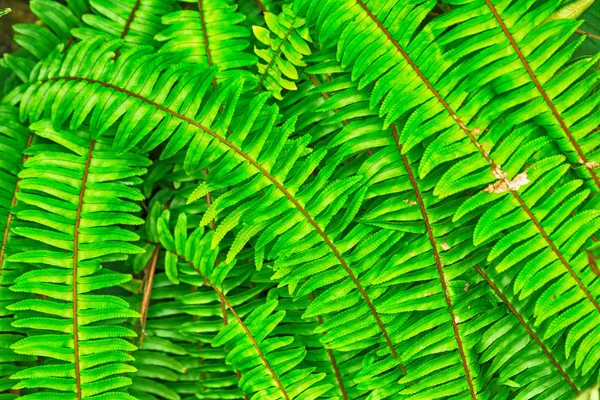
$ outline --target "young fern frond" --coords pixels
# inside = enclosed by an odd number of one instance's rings
[[[24,223],[12,229],[14,234],[33,241],[28,250],[9,256],[8,262],[29,264],[32,270],[15,279],[10,289],[17,293],[27,293],[35,296],[12,304],[7,309],[24,314],[12,324],[19,328],[26,328],[35,333],[10,346],[16,353],[44,357],[47,363],[25,369],[12,375],[18,389],[40,388],[44,390],[20,397],[24,399],[41,399],[51,397],[69,399],[128,399],[133,398],[118,389],[130,385],[130,379],[117,375],[135,370],[124,363],[133,359],[126,353],[136,348],[124,339],[135,335],[133,331],[114,324],[114,320],[138,316],[125,300],[113,295],[93,293],[131,280],[129,275],[113,273],[103,268],[102,264],[142,250],[129,242],[137,240],[137,235],[118,226],[136,225],[144,222],[131,214],[140,210],[132,201],[142,200],[141,193],[134,188],[149,162],[144,156],[130,154],[117,155],[104,140],[85,131],[55,131],[49,121],[39,121],[30,127],[37,135],[56,143],[27,160],[21,173],[17,198],[22,205],[16,216]]]
[[[232,77],[243,77],[248,80],[256,80],[255,74],[245,70],[256,63],[257,57],[245,51],[251,43],[245,38],[251,37],[250,31],[240,24],[245,19],[244,15],[236,11],[234,6],[230,5],[224,0],[215,0],[205,1],[187,0],[188,4],[193,2],[194,8],[175,11],[162,17],[162,22],[169,27],[156,35],[156,39],[163,42],[160,51],[177,54],[180,60],[190,63],[199,64],[207,70],[215,65],[220,68],[216,78],[220,80]],[[182,31],[188,33],[184,36],[180,35]]]
[[[150,203],[142,238],[146,243],[147,254],[136,256],[133,269],[139,271],[145,264],[143,295],[140,306],[141,321],[135,323],[136,330],[142,333],[138,342],[141,349],[135,352],[136,361],[132,365],[139,370],[132,376],[131,393],[141,399],[163,398],[173,400],[192,395],[207,399],[223,397],[245,399],[250,398],[237,387],[241,374],[225,363],[226,353],[224,349],[212,349],[210,344],[222,325],[229,323],[224,306],[211,288],[200,286],[192,279],[187,283],[184,275],[181,284],[175,285],[166,277],[164,259],[169,260],[169,268],[173,267],[172,258],[159,242],[159,233],[171,229],[171,224],[164,224],[165,218],[161,216],[165,209],[189,213],[188,217],[181,215],[174,229],[180,234],[190,226],[197,226],[200,217],[197,213],[205,211],[207,206],[187,205],[183,196],[197,185],[197,178],[181,175],[170,178],[182,185],[174,195],[170,188],[165,188],[154,194]],[[247,287],[247,280],[252,270],[245,267],[240,275],[231,273],[224,284],[233,306],[239,306],[265,290],[265,284]],[[165,165],[157,164],[158,168],[164,169]],[[153,266],[155,273],[152,277]]]
[[[259,26],[253,26],[253,32],[258,41],[267,46],[267,49],[255,47],[255,52],[265,63],[259,62],[258,67],[259,76],[258,87],[263,87],[272,93],[275,98],[282,100],[281,89],[296,90],[295,82],[298,78],[298,72],[296,67],[301,67],[306,65],[302,58],[312,52],[308,44],[311,40],[303,19],[297,17],[289,5],[284,5],[282,11],[278,16],[267,11],[264,15],[267,28]]]

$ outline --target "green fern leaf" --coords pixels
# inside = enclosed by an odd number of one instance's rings
[[[135,335],[132,331],[111,325],[117,320],[137,316],[125,301],[115,296],[93,293],[130,281],[130,275],[113,273],[102,268],[100,262],[120,259],[125,255],[140,252],[139,248],[127,242],[138,239],[116,225],[140,224],[140,220],[127,214],[138,210],[131,202],[142,198],[138,190],[127,186],[136,183],[148,162],[145,157],[131,154],[116,155],[102,138],[93,139],[91,134],[84,131],[55,131],[47,121],[40,121],[30,127],[39,136],[61,144],[40,152],[25,162],[25,168],[20,174],[20,189],[16,198],[24,205],[17,215],[23,224],[12,229],[13,233],[38,243],[38,248],[11,255],[7,261],[28,264],[37,267],[16,279],[10,289],[17,293],[28,293],[43,297],[37,300],[22,300],[7,308],[24,313],[13,325],[41,332],[18,341],[10,347],[18,354],[40,356],[52,360],[53,370],[43,365],[22,370],[11,377],[20,381],[14,388],[43,388],[47,396],[61,396],[65,398],[132,398],[117,389],[130,385],[130,379],[116,375],[135,370],[121,363],[132,359],[127,353],[136,348],[123,338]],[[25,399],[41,398],[42,393],[21,396]],[[51,196],[40,202],[43,193]],[[60,301],[70,305],[66,309]]]

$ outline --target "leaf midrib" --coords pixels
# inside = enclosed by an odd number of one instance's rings
[[[410,180],[414,192],[416,196],[432,249],[436,266],[439,276],[452,325],[455,337],[458,347],[462,363],[466,376],[470,392],[472,398],[476,400],[476,394],[468,365],[464,348],[457,324],[455,315],[453,309],[452,303],[443,271],[443,267],[437,246],[436,240],[433,231],[420,190],[407,157],[405,154],[402,154],[402,149],[395,125],[391,124],[392,133]]]
[[[72,290],[73,300],[72,304],[73,318],[74,361],[75,367],[76,388],[77,400],[82,400],[79,355],[78,322],[78,277],[79,229],[81,221],[81,217],[83,206],[83,201],[92,158],[92,154],[96,141],[92,138],[87,154],[86,162],[82,178],[82,182],[76,216],[73,240],[73,260],[72,283]]]

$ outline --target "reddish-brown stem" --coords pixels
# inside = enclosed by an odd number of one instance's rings
[[[157,245],[154,250],[147,266],[146,267],[146,272],[145,283],[142,301],[140,308],[140,315],[141,313],[140,322],[142,331],[140,336],[139,345],[140,350],[143,346],[143,342],[145,335],[145,329],[152,288],[159,252],[159,248]]]
[[[137,0],[132,9],[121,34],[121,39],[124,39],[125,37],[128,33],[130,29],[132,23],[134,19],[135,15],[141,4],[141,0]]]
[[[78,279],[79,230],[87,181],[91,162],[93,149],[96,141],[93,138],[88,149],[87,157],[82,179],[82,185],[80,191],[78,205],[76,213],[73,242],[73,260],[72,283],[72,292],[73,300],[72,304],[73,322],[74,360],[75,368],[76,390],[78,400],[82,399],[81,385],[78,334],[78,289],[77,291]]]
[[[577,28],[576,33],[590,37],[596,39],[600,39],[600,36],[593,34],[590,33],[582,30]]]
[[[141,0],[137,0],[132,9],[128,18],[126,22],[123,30],[120,37],[122,39],[126,38],[125,37],[128,33],[130,29],[132,23],[134,19],[135,15],[141,4]],[[119,58],[120,54],[120,49],[115,50],[115,55],[112,59],[116,60]]]

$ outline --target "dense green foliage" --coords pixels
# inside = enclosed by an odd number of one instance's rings
[[[600,244],[600,134],[599,50],[593,30],[600,12],[593,0],[198,0],[30,0],[40,23],[14,25],[15,40],[22,48],[1,58],[0,76],[0,400],[381,399],[554,399],[595,398],[600,375]]]

